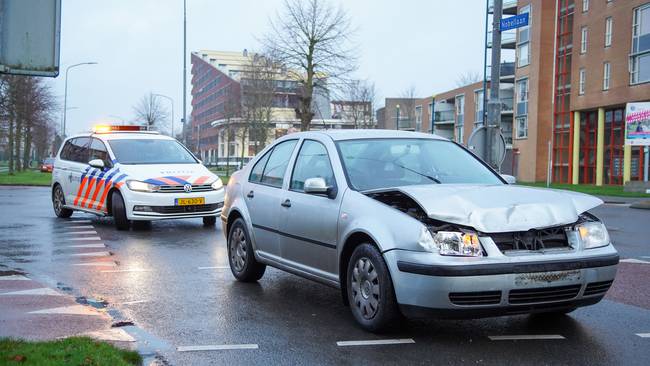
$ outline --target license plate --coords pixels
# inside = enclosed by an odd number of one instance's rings
[[[526,285],[543,284],[547,284],[557,282],[570,282],[579,281],[581,277],[581,274],[580,270],[573,270],[569,271],[560,271],[548,272],[530,273],[520,274],[516,275],[515,280],[515,284],[518,286]]]
[[[178,206],[197,205],[201,205],[205,204],[205,198],[203,197],[198,197],[194,198],[179,198],[175,199],[175,205]]]

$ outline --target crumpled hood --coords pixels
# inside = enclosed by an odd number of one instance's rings
[[[161,185],[180,185],[188,183],[193,184],[204,184],[213,182],[217,177],[204,166],[200,164],[168,164],[136,165],[125,165],[119,164],[119,170],[128,176],[128,179],[133,179],[147,182],[152,184]]]
[[[433,185],[404,186],[395,188],[408,195],[421,205],[429,217],[438,220],[472,227],[479,231],[489,233],[517,231],[526,231],[532,229],[573,223],[578,220],[578,215],[603,203],[601,199],[581,193],[551,189],[543,189],[512,185],[467,185],[441,184]]]

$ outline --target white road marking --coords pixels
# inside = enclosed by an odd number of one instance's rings
[[[415,342],[413,339],[410,338],[406,339],[394,339],[372,340],[348,341],[338,341],[336,345],[340,347],[355,346],[366,346],[381,345],[404,344],[414,344]]]
[[[650,264],[650,261],[646,261],[632,258],[626,258],[628,259],[623,259],[619,261],[625,263],[643,264]]]
[[[128,301],[117,303],[113,303],[116,305],[133,305],[137,304],[146,303],[150,301],[148,300],[136,300],[132,301]]]
[[[66,246],[66,248],[103,248],[106,246],[102,243],[98,243],[100,244],[88,244],[74,245]]]
[[[102,270],[99,272],[106,273],[116,273],[135,272],[151,272],[151,270],[145,269],[121,269],[119,270]]]
[[[650,338],[650,333],[637,333],[636,335],[643,338]]]
[[[73,231],[62,233],[65,235],[86,235],[88,234],[97,235],[97,232],[94,230],[90,230],[92,231]]]
[[[80,336],[87,336],[94,339],[103,341],[124,342],[136,342],[135,338],[128,334],[124,329],[118,328],[112,328],[98,331],[88,332],[80,334]]]
[[[83,263],[76,263],[72,265],[79,266],[103,266],[114,267],[118,265],[114,262],[87,262]]]
[[[228,266],[208,266],[206,267],[198,267],[199,270],[219,269],[230,269],[230,267]]]
[[[0,296],[4,296],[27,295],[37,295],[44,296],[42,295],[53,296],[62,296],[62,294],[52,289],[48,288],[37,288],[35,289],[23,290],[1,293],[0,292]]]
[[[643,258],[650,259],[650,256],[641,256],[641,258]]]
[[[228,345],[210,345],[188,346],[181,346],[177,347],[177,352],[205,351],[233,350],[238,350],[257,349],[259,348],[257,344],[232,344]]]
[[[65,226],[64,229],[69,230],[73,230],[90,229],[94,229],[94,226],[90,225],[79,225],[77,226]]]
[[[98,252],[80,253],[70,254],[71,256],[80,257],[95,257],[106,256],[110,256],[110,252],[104,251],[100,251],[102,252]]]
[[[97,236],[92,236],[88,237],[72,238],[70,238],[64,240],[73,241],[86,241],[84,240],[93,241],[97,241],[101,240],[101,238]]]
[[[90,224],[93,222],[90,220],[71,220],[67,221],[60,221],[63,223],[68,225],[83,224]]]
[[[102,314],[90,307],[81,305],[72,305],[70,306],[60,307],[56,308],[44,309],[30,312],[27,314],[55,314],[76,315],[80,315],[97,316]]]
[[[0,280],[14,280],[25,281],[29,281],[32,280],[22,275],[10,275],[8,276],[0,276]]]
[[[552,340],[565,339],[565,337],[561,335],[547,334],[549,335],[516,335],[494,336],[488,336],[489,339],[493,341],[524,340]]]

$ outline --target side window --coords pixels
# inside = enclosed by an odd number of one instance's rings
[[[262,178],[261,183],[280,188],[282,185],[284,175],[293,151],[298,140],[289,140],[281,143],[275,146],[266,164]]]
[[[290,184],[290,190],[303,191],[304,187],[304,183],[306,179],[320,177],[324,179],[328,186],[335,186],[335,181],[333,172],[328,154],[326,148],[319,142],[311,140],[305,140],[301,147],[298,155],[296,161]]]
[[[65,160],[71,160],[72,142],[74,140],[67,140],[64,145],[64,146],[61,151],[60,155],[60,159]]]
[[[82,137],[76,138],[72,141],[72,146],[71,151],[70,160],[81,163],[86,164],[88,163],[88,147],[90,140],[88,137]]]
[[[272,150],[268,152],[260,159],[258,161],[252,169],[249,177],[249,181],[252,182],[259,183],[261,180],[264,168],[272,152]]]
[[[111,166],[111,165],[107,150],[103,142],[97,138],[93,138],[90,145],[89,157],[88,161],[96,159],[101,159],[104,163],[106,167]]]

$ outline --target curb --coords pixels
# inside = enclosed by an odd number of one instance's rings
[[[646,200],[644,201],[639,201],[631,204],[629,208],[642,209],[650,210],[650,200]]]

